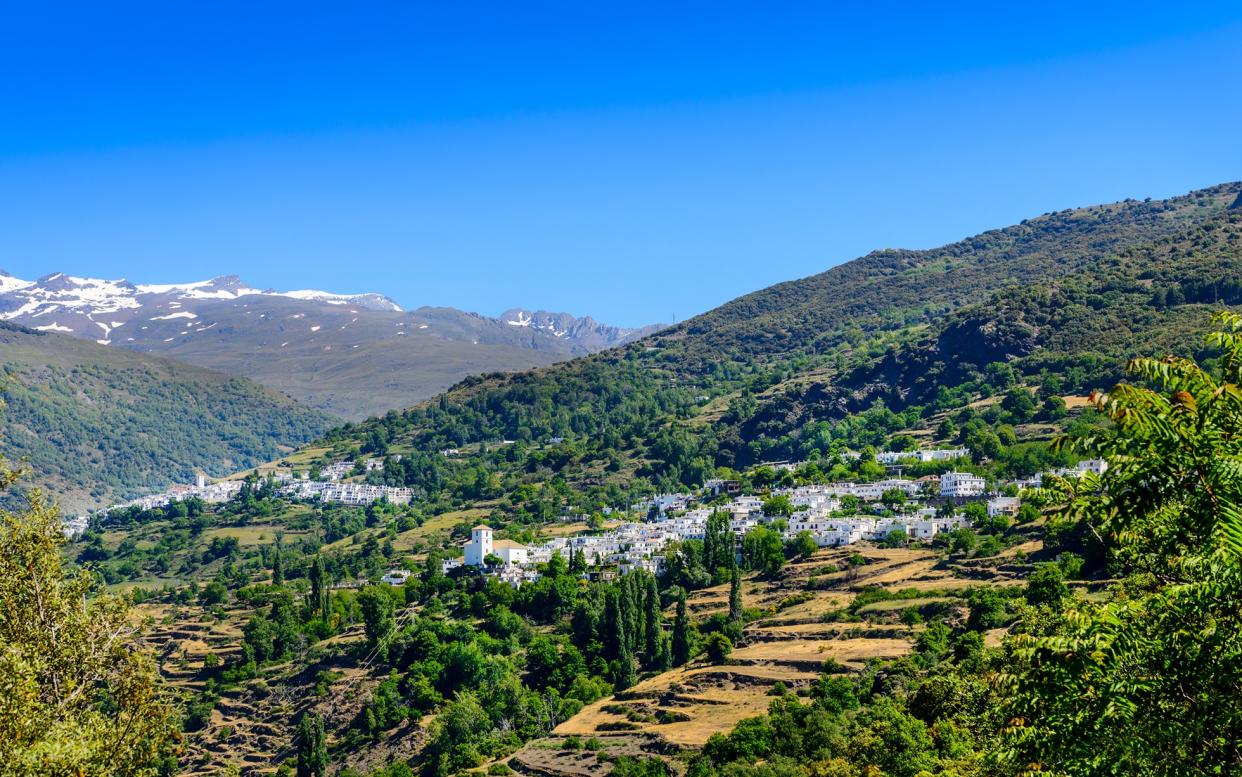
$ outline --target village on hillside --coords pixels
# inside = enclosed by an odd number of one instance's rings
[[[368,458],[359,463],[351,461],[338,462],[324,467],[316,473],[307,471],[295,476],[291,471],[277,471],[267,475],[274,481],[280,494],[290,499],[360,506],[366,506],[382,501],[392,504],[408,504],[413,497],[413,489],[352,482],[345,480],[359,469],[366,472],[382,468],[384,459]],[[194,499],[210,504],[221,504],[234,498],[243,488],[243,480],[233,479],[210,482],[200,473],[193,485],[176,484],[163,491],[106,507],[91,513],[67,517],[64,522],[65,534],[75,536],[85,531],[93,519],[107,520],[108,514],[133,508],[148,510]],[[398,454],[393,460],[401,460]]]
[[[777,530],[785,543],[808,537],[818,547],[839,547],[861,542],[931,541],[941,533],[973,525],[970,516],[984,514],[990,519],[1014,519],[1021,508],[1020,489],[1041,486],[1043,473],[1027,480],[999,483],[990,491],[985,477],[965,472],[952,471],[916,479],[895,477],[867,483],[846,482],[774,488],[764,494],[741,494],[738,481],[708,480],[699,491],[657,495],[633,506],[632,513],[646,516],[646,520],[624,522],[607,531],[553,539],[531,546],[496,538],[492,527],[475,525],[461,555],[440,562],[445,573],[466,567],[516,587],[539,578],[537,565],[548,563],[556,553],[566,559],[579,555],[605,578],[639,569],[661,575],[668,546],[684,540],[704,540],[712,515],[727,514],[729,530],[739,543],[758,526]],[[876,461],[894,467],[904,460],[949,461],[969,455],[965,448],[876,453]],[[1088,472],[1102,474],[1108,465],[1102,460],[1085,460],[1070,468],[1056,470],[1052,474],[1073,478]],[[402,585],[410,572],[394,568],[384,579],[392,585]],[[799,464],[783,464],[778,467],[796,469]],[[965,506],[973,503],[983,507],[972,510]],[[720,504],[721,496],[732,497]]]
[[[529,546],[498,537],[489,525],[476,525],[459,555],[441,561],[445,574],[458,570],[491,576],[514,587],[539,579],[538,565],[549,563],[554,555],[579,556],[605,578],[640,570],[662,574],[666,550],[675,542],[704,539],[712,515],[727,515],[729,530],[739,544],[753,529],[764,527],[777,532],[784,543],[806,539],[818,547],[839,547],[861,542],[929,542],[945,532],[973,526],[972,516],[1013,519],[1021,507],[1020,490],[1041,486],[1043,473],[1029,479],[990,484],[982,475],[953,470],[917,478],[893,476],[870,482],[843,482],[770,488],[758,493],[742,493],[740,481],[712,479],[695,491],[659,494],[630,505],[629,514],[643,519],[624,521],[607,530],[560,537]],[[341,461],[298,474],[282,470],[267,474],[280,495],[291,500],[365,506],[381,502],[408,505],[414,496],[412,489],[351,482],[347,479],[384,467],[384,459],[370,458],[358,461]],[[195,498],[216,505],[234,498],[244,485],[242,480],[207,481],[201,474],[193,485],[176,485],[162,492],[65,520],[66,534],[82,533],[94,518],[104,521],[115,511],[136,508],[148,510]],[[875,452],[875,461],[892,471],[914,462],[952,462],[970,456],[966,448]],[[1107,464],[1102,460],[1085,460],[1070,468],[1051,473],[1073,478],[1087,472],[1102,474]],[[382,581],[395,586],[404,585],[411,571],[391,568]],[[777,463],[774,469],[795,471],[804,463]],[[847,451],[842,458],[855,459],[862,454]]]

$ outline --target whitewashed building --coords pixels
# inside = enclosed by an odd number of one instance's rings
[[[974,474],[954,471],[945,473],[940,476],[940,493],[942,497],[948,497],[961,498],[982,496],[986,488],[986,482],[983,477]]]

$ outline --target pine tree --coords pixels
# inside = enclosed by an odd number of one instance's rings
[[[328,757],[322,717],[312,714],[306,714],[299,723],[295,736],[295,745],[297,749],[297,777],[323,777],[327,774]]]
[[[674,666],[680,666],[686,663],[690,658],[689,625],[687,612],[686,595],[683,588],[679,593],[672,639],[672,662]]]
[[[644,623],[644,654],[648,665],[657,665],[659,661],[659,649],[661,633],[661,616],[659,592],[656,580],[654,575],[647,575],[646,580]]]

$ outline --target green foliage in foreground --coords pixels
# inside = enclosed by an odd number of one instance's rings
[[[1221,313],[1210,343],[1222,350],[1219,381],[1187,359],[1134,360],[1128,370],[1163,391],[1122,384],[1098,400],[1116,428],[1088,442],[1108,456],[1111,467],[1102,477],[1055,484],[1053,497],[1061,501],[1060,520],[1084,522],[1094,533],[1116,538],[1116,551],[1132,574],[1107,603],[1097,606],[1077,604],[1066,609],[1055,629],[1034,630],[1011,641],[1013,668],[1001,678],[1008,693],[1006,746],[1000,753],[1002,764],[1040,763],[1045,771],[1075,774],[1226,775],[1242,764],[1242,397],[1242,317]]]
[[[144,776],[157,774],[170,763],[169,753],[176,722],[174,708],[160,685],[153,660],[139,650],[125,600],[96,591],[93,577],[84,570],[62,571],[61,547],[64,543],[58,514],[35,494],[27,510],[0,514],[0,774],[16,777],[52,775]]]
[[[1221,313],[1209,345],[1221,350],[1218,378],[1186,359],[1136,360],[1127,369],[1153,388],[1122,384],[1096,401],[1114,425],[1077,443],[1111,462],[1105,476],[1053,481],[1042,497],[1052,505],[1052,522],[1101,537],[1125,576],[1100,604],[1064,595],[1059,567],[1044,566],[1028,586],[1025,605],[1002,650],[985,651],[979,632],[968,630],[953,637],[945,624],[932,624],[920,637],[916,655],[851,678],[827,675],[812,689],[810,705],[790,695],[773,701],[768,715],[741,722],[731,734],[715,736],[690,765],[690,777],[752,774],[777,777],[972,775],[1092,777],[1110,775],[1194,776],[1237,773],[1242,759],[1242,317]]]

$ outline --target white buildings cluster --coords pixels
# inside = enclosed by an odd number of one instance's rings
[[[906,462],[919,462],[923,463],[949,461],[968,456],[970,451],[965,448],[953,448],[951,449],[927,449],[908,451],[882,451],[875,454],[876,461],[881,464],[894,465]]]
[[[164,491],[105,507],[86,515],[73,516],[64,520],[64,531],[69,536],[75,536],[86,530],[92,517],[136,507],[145,511],[164,507],[172,503],[197,498],[207,503],[215,504],[230,501],[240,490],[242,485],[241,481],[225,481],[210,483],[200,474],[193,485],[174,484]]]
[[[299,499],[310,499],[317,498],[324,502],[329,502],[360,506],[369,505],[382,500],[395,504],[407,504],[413,499],[413,490],[409,488],[316,480],[289,480],[287,484],[281,487],[280,491],[283,495]]]
[[[774,518],[763,515],[763,499],[752,495],[740,496],[721,507],[690,509],[675,513],[670,506],[689,504],[693,498],[689,494],[659,496],[647,505],[663,507],[657,520],[642,523],[628,522],[602,534],[557,538],[533,547],[494,538],[493,529],[483,525],[474,527],[462,559],[446,560],[442,565],[445,572],[463,566],[486,567],[489,555],[500,561],[489,572],[516,586],[528,579],[531,566],[549,561],[557,552],[567,561],[580,553],[591,565],[616,567],[622,575],[639,568],[654,573],[661,572],[666,548],[673,542],[704,539],[709,516],[718,509],[728,513],[730,529],[739,539],[758,526],[773,524]],[[819,547],[835,547],[865,540],[880,541],[897,530],[916,540],[930,540],[942,532],[967,525],[963,516],[941,517],[934,508],[914,506],[909,513],[893,516],[863,515],[838,516],[843,495],[848,494],[874,501],[885,491],[895,487],[916,496],[921,486],[917,481],[893,479],[879,484],[836,484],[805,486],[774,491],[789,497],[795,508],[782,534],[787,541],[804,531],[810,533]]]

